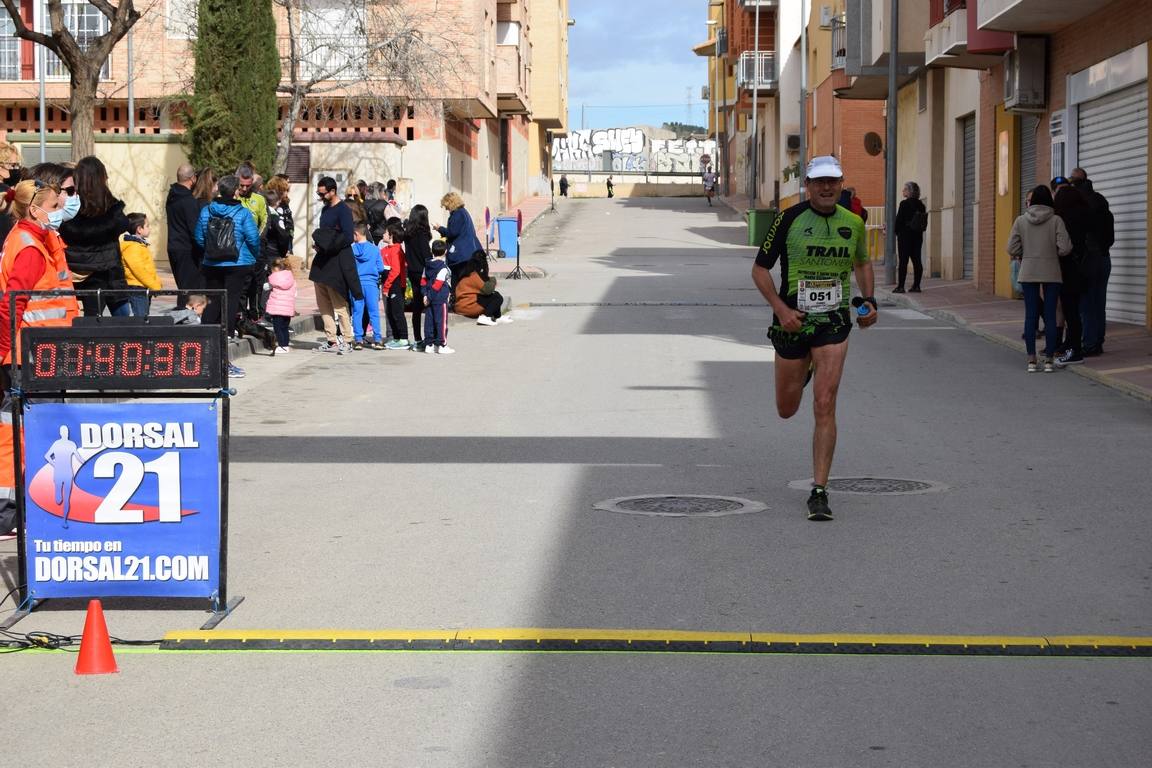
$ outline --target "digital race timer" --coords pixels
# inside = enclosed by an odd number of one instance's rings
[[[28,391],[175,389],[197,389],[223,386],[224,377],[221,361],[221,336],[219,326],[119,325],[106,327],[92,326],[28,328],[20,333],[23,354],[21,370],[23,388]]]

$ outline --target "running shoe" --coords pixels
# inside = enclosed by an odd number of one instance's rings
[[[1083,364],[1084,360],[1083,356],[1070,349],[1069,349],[1055,359],[1055,366],[1062,368],[1070,365]]]
[[[492,326],[496,325],[496,320],[492,318],[487,315],[480,315],[477,319],[476,324],[483,326]]]
[[[352,345],[352,349],[356,351],[360,351],[364,349],[364,344],[360,341],[354,341]]]
[[[1046,357],[1043,362],[1043,372],[1054,372],[1055,368],[1051,357]]]
[[[1036,361],[1029,361],[1027,364],[1027,372],[1031,373],[1034,372],[1038,372],[1040,369]]]
[[[443,345],[436,348],[436,352],[441,355],[448,354],[454,354],[456,350],[447,345]]]
[[[514,322],[514,318],[509,315],[502,315],[495,321],[499,324],[509,324]]]
[[[808,513],[808,519],[811,521],[831,521],[833,516],[829,506],[827,492],[822,488],[813,488],[813,489],[807,501]]]
[[[389,350],[404,350],[409,349],[412,347],[406,339],[400,340],[394,339],[385,343],[382,348]]]
[[[246,374],[244,370],[238,367],[233,364],[229,363],[228,368],[228,375],[230,379],[237,379],[244,378]]]

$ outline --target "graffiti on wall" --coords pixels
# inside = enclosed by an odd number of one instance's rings
[[[701,157],[715,155],[716,142],[712,140],[652,138],[641,128],[573,130],[568,137],[553,139],[552,150],[554,170],[562,172],[584,171],[647,172],[683,172],[698,173],[702,170]]]

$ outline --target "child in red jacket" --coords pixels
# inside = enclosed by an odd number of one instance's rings
[[[403,228],[397,224],[393,224],[388,227],[382,242],[381,251],[386,271],[382,287],[387,321],[392,338],[384,345],[388,349],[409,349],[408,328],[404,311],[406,303],[405,296],[407,267],[403,246],[404,235]]]

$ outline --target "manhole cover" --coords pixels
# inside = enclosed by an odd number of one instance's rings
[[[715,517],[744,514],[763,511],[768,508],[762,503],[740,498],[703,495],[645,495],[611,499],[594,504],[594,508],[606,511],[628,514],[651,516],[676,517]]]
[[[898,495],[932,493],[947,490],[947,486],[937,482],[907,479],[863,477],[841,477],[839,478],[830,478],[826,486],[828,491],[835,493],[881,495]],[[799,490],[807,490],[811,488],[811,479],[791,481],[788,487]]]

